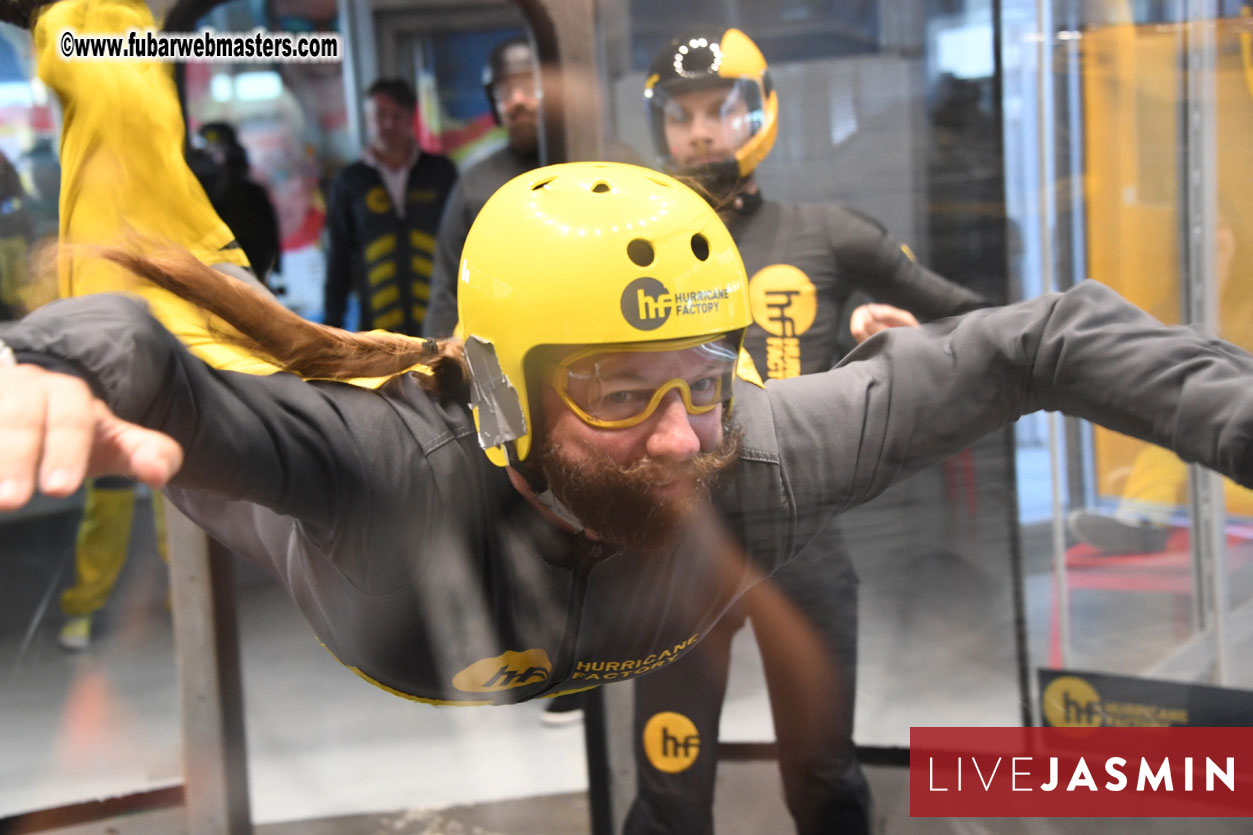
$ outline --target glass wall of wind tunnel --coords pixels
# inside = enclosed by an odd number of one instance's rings
[[[1224,1],[1209,3],[1051,4],[1050,40],[1044,57],[1052,118],[1037,132],[1053,174],[1051,200],[1027,199],[1034,235],[1051,204],[1057,286],[1096,278],[1166,323],[1187,325],[1253,348],[1253,266],[1247,257],[1253,234],[1253,206],[1246,186],[1253,171],[1253,45],[1250,41],[1249,3]],[[1073,422],[1057,436],[1067,472],[1051,568],[1028,555],[1028,611],[1049,616],[1032,622],[1032,665],[1050,670],[1090,671],[1110,688],[1128,688],[1119,699],[1102,692],[1103,699],[1151,706],[1152,723],[1229,724],[1230,715],[1189,711],[1178,701],[1197,691],[1158,689],[1158,682],[1250,688],[1250,672],[1232,660],[1247,652],[1253,590],[1253,550],[1247,520],[1253,512],[1253,493],[1185,463],[1163,449],[1101,428]],[[1009,174],[1021,183],[1046,176],[1029,161]],[[1055,672],[1041,678],[1042,719],[1050,723],[1048,684]],[[1024,257],[1024,276],[1040,263],[1037,250]],[[1105,724],[1123,724],[1133,719],[1109,713]]]
[[[696,27],[737,27],[755,41],[764,54],[779,101],[777,141],[754,175],[767,202],[836,204],[873,219],[931,269],[998,302],[1011,295],[1005,276],[1008,253],[993,5],[987,2],[757,2],[722,0],[680,4],[624,0],[601,7],[598,46],[606,67],[607,144],[654,166],[661,165],[649,131],[643,94],[650,59],[669,39]],[[1008,437],[995,435],[942,465],[899,484],[879,499],[840,518],[860,585],[860,603],[843,598],[836,608],[859,607],[856,740],[861,745],[907,745],[909,725],[1018,724],[1023,721],[1014,625],[1014,508]],[[724,741],[761,741],[773,738],[768,705],[749,628],[738,635],[721,734]],[[770,314],[771,292],[823,293],[809,276],[780,269],[794,253],[745,254],[756,316],[770,338],[784,341],[809,325],[792,310]],[[856,305],[873,298],[873,276],[857,275],[842,262],[834,288],[840,330],[840,354],[852,348],[847,319]],[[764,377],[786,376],[787,368],[758,368]],[[775,287],[785,274],[795,285]]]
[[[40,495],[20,511],[0,515],[0,830],[40,825],[46,810],[112,797],[145,796],[154,803],[171,802],[182,779],[180,716],[170,614],[166,606],[168,574],[158,549],[150,493],[127,486],[54,500]],[[58,154],[63,119],[55,93],[38,80],[30,31],[0,23],[0,321],[20,316],[57,297],[56,275],[39,268],[35,254],[58,236],[61,165]]]
[[[257,825],[414,809],[427,810],[583,790],[587,781],[579,726],[554,732],[542,722],[545,701],[498,708],[438,707],[409,701],[365,682],[324,650],[288,596],[244,560],[237,559],[240,635],[253,822]],[[254,176],[269,189],[282,225],[290,219],[298,235],[284,254],[285,303],[307,298],[318,306],[297,311],[320,319],[326,207],[334,175],[361,156],[366,140],[363,122],[364,92],[378,78],[399,78],[409,83],[419,95],[413,130],[422,151],[450,156],[462,171],[503,143],[503,131],[494,123],[480,74],[494,45],[527,29],[521,13],[506,0],[452,3],[421,0],[370,4],[329,0],[235,0],[215,6],[197,25],[211,25],[219,31],[337,32],[346,48],[342,64],[265,63],[187,65],[186,117],[191,131],[210,121],[232,122],[252,159]],[[465,606],[472,608],[476,599],[467,591]]]

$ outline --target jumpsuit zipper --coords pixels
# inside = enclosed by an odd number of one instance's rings
[[[568,680],[574,666],[577,639],[580,629],[587,588],[591,572],[605,557],[601,543],[594,543],[591,550],[580,558],[575,568],[575,574],[568,611],[568,615],[552,677],[550,681],[560,683],[551,685],[541,693],[547,693],[570,685]]]

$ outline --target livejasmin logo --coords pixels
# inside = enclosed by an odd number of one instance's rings
[[[968,728],[910,728],[910,815],[920,817],[1236,817],[1253,815],[1253,727],[1194,727]]]
[[[1069,792],[1085,789],[1091,791],[1125,791],[1129,785],[1127,774],[1128,768],[1137,775],[1135,790],[1174,791],[1177,784],[1185,791],[1193,791],[1196,787],[1195,778],[1200,767],[1191,756],[1172,762],[1168,756],[1154,766],[1147,758],[1139,758],[1138,769],[1124,757],[1110,757],[1104,760],[1103,772],[1111,778],[1099,786],[1084,756],[1073,763],[1062,763],[1059,757],[1046,757],[1044,768],[1040,768],[1040,758],[1027,756],[986,758],[982,763],[977,756],[959,757],[955,759],[956,787],[936,785],[936,758],[929,756],[930,792],[945,792],[953,788],[959,792],[966,788],[972,770],[984,791],[990,791],[1000,770],[1002,780],[1010,780],[1010,791],[1019,792],[1063,790]],[[1224,765],[1206,757],[1204,763],[1204,791],[1213,792],[1217,781],[1229,791],[1235,791],[1235,757],[1226,757]],[[1036,785],[1039,775],[1046,773],[1049,779]],[[967,782],[963,784],[963,763]]]

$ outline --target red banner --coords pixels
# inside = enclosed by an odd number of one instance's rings
[[[910,815],[920,817],[1253,817],[1253,728],[914,728],[910,735]]]

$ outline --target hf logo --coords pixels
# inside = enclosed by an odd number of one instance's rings
[[[480,660],[455,675],[452,680],[453,686],[462,691],[479,693],[496,692],[540,683],[548,679],[552,666],[545,649],[531,649],[522,652],[508,651],[499,656]]]
[[[754,322],[766,332],[767,376],[776,379],[800,376],[802,363],[800,338],[815,322],[817,307],[816,288],[804,272],[792,265],[776,264],[764,268],[753,276],[749,285],[749,298]]]
[[[620,309],[626,321],[638,330],[650,331],[661,327],[672,315],[677,316],[720,314],[722,303],[731,297],[727,287],[681,291],[673,294],[661,281],[651,277],[641,277],[629,282],[620,298]]]
[[[1089,682],[1074,676],[1062,676],[1049,683],[1042,696],[1042,708],[1047,725],[1055,727],[1097,727],[1103,724],[1105,713],[1100,695]]]
[[[674,307],[673,295],[659,280],[649,277],[642,277],[634,280],[627,285],[621,297],[621,311],[627,322],[637,329],[647,331],[657,329],[667,321]]]
[[[684,715],[673,712],[661,712],[650,718],[646,724],[643,733],[643,750],[653,767],[664,773],[679,773],[690,767],[700,754],[700,739],[698,731],[693,722]]]

